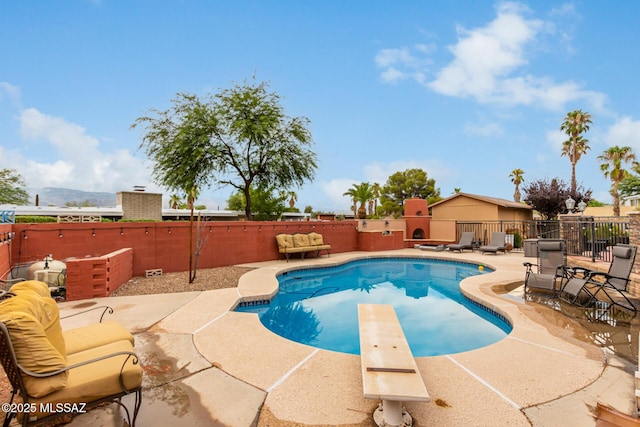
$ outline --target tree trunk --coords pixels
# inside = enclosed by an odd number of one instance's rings
[[[611,193],[613,198],[613,212],[614,216],[620,216],[620,205],[618,189],[618,183],[614,181],[613,186]]]
[[[364,206],[364,204],[361,204],[360,207],[357,212],[358,218],[362,219],[366,219],[366,209]]]
[[[246,204],[245,205],[245,214],[247,218],[248,222],[253,220],[253,218],[251,210],[251,198],[249,189],[249,185],[248,185],[243,189]]]
[[[193,234],[194,206],[193,208],[194,202],[190,203],[191,207],[190,212],[189,238],[189,284],[193,283],[196,275],[195,270],[193,267]]]

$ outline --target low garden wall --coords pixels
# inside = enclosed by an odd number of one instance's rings
[[[133,249],[126,248],[98,257],[78,259],[71,259],[66,261],[67,270],[66,277],[66,297],[68,301],[101,297],[106,297],[127,281],[133,276]]]

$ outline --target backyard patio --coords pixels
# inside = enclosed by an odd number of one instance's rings
[[[137,421],[138,426],[169,424],[243,426],[316,425],[371,426],[373,412],[379,402],[364,399],[359,356],[327,351],[289,341],[268,331],[255,314],[232,312],[239,299],[260,299],[274,291],[277,272],[305,265],[331,265],[355,258],[381,255],[438,257],[479,262],[496,269],[494,273],[466,278],[461,286],[466,295],[508,318],[514,327],[510,335],[498,343],[473,351],[443,356],[416,358],[417,364],[433,401],[426,403],[407,403],[406,407],[417,426],[476,425],[595,425],[595,407],[597,402],[605,403],[627,414],[633,414],[638,328],[636,318],[630,324],[613,326],[605,323],[591,332],[580,321],[541,302],[525,301],[521,288],[524,275],[523,254],[485,255],[474,253],[424,252],[413,248],[386,252],[350,252],[314,259],[258,262],[240,266],[254,269],[242,276],[237,288],[167,294],[102,298],[59,304],[63,316],[92,306],[108,304],[115,309],[114,318],[134,333],[144,372],[142,408]],[[70,425],[114,425],[113,408],[107,407],[79,416]],[[96,320],[70,318],[62,327],[68,328]]]

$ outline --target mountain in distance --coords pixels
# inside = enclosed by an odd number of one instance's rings
[[[90,192],[63,188],[46,187],[42,188],[33,188],[27,189],[30,197],[30,204],[35,205],[36,194],[39,199],[39,206],[65,206],[69,203],[75,206],[108,207],[112,207],[116,205],[116,194],[107,192]]]

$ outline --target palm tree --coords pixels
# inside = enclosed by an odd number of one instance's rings
[[[375,183],[371,186],[373,198],[370,202],[370,214],[375,215],[377,214],[378,200],[380,196],[381,191],[381,187],[379,183]]]
[[[359,184],[353,184],[351,188],[346,192],[343,195],[351,197],[353,201],[354,205],[353,209],[358,218],[366,218],[366,214],[367,214],[365,206],[374,196],[372,186],[367,182]],[[356,209],[357,203],[360,203],[360,207]]]
[[[600,164],[600,168],[606,178],[610,178],[612,182],[611,194],[613,197],[614,216],[620,216],[620,207],[618,187],[620,182],[626,177],[627,171],[623,168],[623,164],[633,162],[635,162],[636,158],[631,147],[626,146],[622,147],[617,146],[613,146],[603,152],[598,158]]]
[[[572,165],[571,194],[575,194],[577,186],[575,172],[575,168],[582,155],[586,153],[590,148],[588,144],[589,141],[583,137],[581,135],[589,130],[589,125],[592,123],[590,114],[581,110],[575,110],[568,113],[559,129],[563,131],[569,136],[568,140],[564,142],[561,155],[568,157]]]
[[[345,196],[349,196],[351,198],[351,202],[353,203],[351,210],[353,211],[355,217],[357,217],[357,205],[356,192],[355,188],[350,188],[349,190],[342,194]],[[356,184],[353,184],[352,187],[356,187]]]
[[[298,195],[293,191],[289,191],[288,193],[289,201],[289,205],[292,210],[295,206],[295,203],[298,199]]]
[[[170,197],[169,204],[170,208],[174,209],[178,209],[181,203],[181,201],[180,197],[176,194],[172,194]]]
[[[517,168],[510,173],[509,177],[511,178],[511,182],[515,185],[514,198],[515,202],[519,203],[521,199],[521,194],[519,188],[520,185],[524,180],[523,176],[525,172],[521,169]]]

